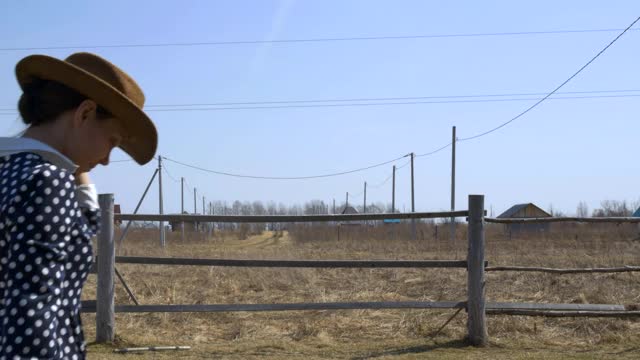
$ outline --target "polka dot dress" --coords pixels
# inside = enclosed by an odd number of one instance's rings
[[[73,174],[46,161],[40,156],[32,153],[22,152],[0,158],[0,360],[11,359],[85,359],[85,348],[80,315],[80,299],[82,288],[92,264],[92,249],[90,239],[97,231],[99,214],[97,209],[80,208],[75,198],[76,185]]]

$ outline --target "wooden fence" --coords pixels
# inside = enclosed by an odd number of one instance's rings
[[[113,216],[113,194],[102,194],[99,198],[102,214],[102,229],[98,236],[98,290],[96,303],[88,302],[83,303],[83,312],[96,312],[96,342],[112,342],[115,334],[115,312],[211,312],[373,309],[465,309],[467,313],[468,340],[475,346],[487,345],[488,340],[486,314],[542,316],[612,316],[619,317],[640,316],[640,312],[621,305],[591,304],[487,303],[485,293],[485,271],[539,271],[564,273],[579,272],[611,272],[615,269],[560,269],[513,267],[489,267],[485,259],[485,222],[504,223],[566,221],[604,222],[602,219],[572,218],[516,219],[485,219],[484,195],[470,195],[468,199],[469,211],[378,214],[282,216],[145,215],[120,214]],[[468,247],[467,260],[259,260],[209,259],[161,258],[115,256],[114,231],[114,220],[147,221],[160,221],[271,223],[326,222],[397,219],[426,219],[466,217],[468,222]],[[426,302],[422,301],[384,302],[289,303],[277,304],[226,304],[196,305],[183,304],[169,305],[138,305],[134,298],[135,305],[114,305],[114,285],[115,263],[187,266],[281,267],[312,268],[467,268],[467,299],[463,301]],[[640,222],[638,218],[612,218],[607,222]],[[622,271],[639,271],[640,267],[622,267]]]

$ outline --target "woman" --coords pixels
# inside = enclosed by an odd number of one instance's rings
[[[90,53],[76,53],[63,60],[37,54],[24,58],[16,65],[16,77],[23,92],[18,105],[22,120],[29,127],[19,138],[0,138],[0,359],[28,358],[65,359],[85,359],[85,347],[80,318],[80,299],[82,288],[93,260],[90,238],[98,231],[99,212],[95,187],[90,182],[88,172],[98,164],[107,165],[112,148],[120,147],[141,165],[153,159],[157,144],[157,133],[152,121],[143,113],[144,96],[138,85],[124,72],[106,60]]]

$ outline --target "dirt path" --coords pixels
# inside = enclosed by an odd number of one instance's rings
[[[254,235],[244,240],[226,240],[224,243],[225,247],[229,249],[273,249],[291,247],[292,242],[287,232],[282,233],[282,232],[277,233],[272,231],[266,231],[259,235]]]

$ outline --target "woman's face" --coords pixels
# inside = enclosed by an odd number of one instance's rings
[[[85,148],[87,149],[86,156],[83,156],[82,163],[77,163],[82,169],[89,171],[99,164],[101,164],[105,166],[109,164],[109,159],[111,151],[116,147],[120,145],[122,139],[121,132],[117,119],[113,118],[97,119],[90,124],[87,130],[86,143]]]
[[[78,172],[87,172],[91,170],[99,164],[108,165],[110,154],[113,148],[119,146],[122,140],[123,129],[119,121],[114,117],[104,118],[98,117],[94,108],[75,116],[83,116],[75,122],[72,133],[74,138],[69,142],[76,145],[71,150],[70,158],[79,166]]]

